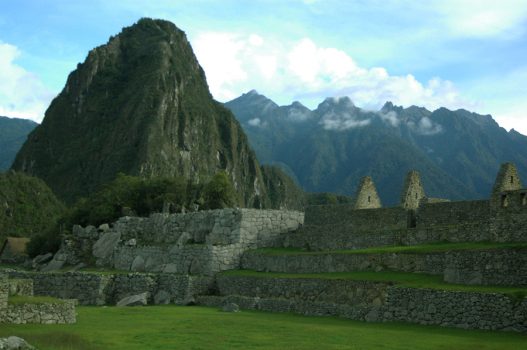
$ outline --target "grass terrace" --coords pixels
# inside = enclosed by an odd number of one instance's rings
[[[321,251],[308,251],[297,248],[263,248],[254,250],[254,252],[275,256],[286,255],[313,255],[336,254],[384,254],[389,253],[412,254],[417,254],[440,253],[450,251],[479,250],[512,249],[527,249],[527,243],[506,243],[484,242],[465,242],[463,243],[435,243],[422,245],[408,246],[396,246],[380,247],[360,249]]]
[[[481,331],[472,331],[397,323],[367,323],[330,317],[312,317],[283,313],[271,313],[252,311],[244,311],[237,313],[227,313],[206,307],[183,307],[170,305],[160,306],[127,308],[107,307],[78,307],[78,323],[68,325],[1,325],[0,338],[14,335],[22,337],[41,350],[106,350],[125,350],[222,349],[288,349],[293,350],[316,349],[340,349],[451,350],[516,350],[527,349],[527,336],[513,333]]]
[[[235,276],[259,278],[286,278],[309,279],[335,279],[365,281],[384,282],[392,283],[396,286],[415,288],[427,288],[440,290],[491,293],[503,293],[515,298],[524,298],[527,294],[527,287],[482,286],[476,285],[464,285],[447,283],[442,280],[442,276],[415,273],[411,273],[392,271],[383,271],[379,272],[367,271],[324,273],[301,273],[295,274],[287,273],[265,272],[259,272],[251,270],[231,270],[220,273],[221,275],[228,276]]]

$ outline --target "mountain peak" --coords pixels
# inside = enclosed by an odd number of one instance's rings
[[[390,110],[394,108],[394,104],[390,101],[389,101],[385,102],[385,103],[381,109],[382,110]]]
[[[105,44],[91,50],[86,60],[71,73],[63,90],[52,102],[41,125],[32,132],[16,157],[13,168],[42,178],[61,197],[69,203],[96,190],[103,184],[113,180],[117,173],[147,177],[179,176],[194,181],[206,181],[220,170],[228,173],[240,194],[240,206],[265,206],[269,203],[259,165],[240,126],[231,113],[212,98],[203,72],[183,31],[168,21],[143,18],[133,25],[125,28]],[[41,147],[40,142],[45,142],[46,148]]]

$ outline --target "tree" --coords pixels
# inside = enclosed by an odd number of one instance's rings
[[[205,207],[209,209],[218,209],[231,207],[235,207],[238,203],[238,198],[235,190],[226,172],[218,172],[212,179],[205,187],[203,196],[205,201]]]

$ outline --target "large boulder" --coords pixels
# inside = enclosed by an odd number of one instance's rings
[[[127,306],[143,306],[147,305],[148,301],[148,292],[138,294],[134,295],[123,298],[117,302],[116,306],[120,307]]]
[[[24,339],[15,336],[11,336],[7,338],[0,338],[0,350],[36,350],[36,348],[27,343]]]
[[[143,257],[141,256],[136,256],[133,261],[131,265],[131,271],[138,272],[144,272],[145,270],[145,261]]]
[[[92,251],[93,256],[97,258],[97,265],[104,265],[109,263],[115,248],[118,244],[120,240],[121,234],[120,232],[114,232],[107,232],[102,235],[93,246]]]

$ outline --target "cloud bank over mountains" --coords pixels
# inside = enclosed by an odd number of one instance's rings
[[[311,108],[320,100],[320,96],[348,96],[359,106],[369,109],[379,109],[385,101],[392,101],[397,104],[406,106],[418,104],[433,110],[443,106],[452,109],[464,108],[472,110],[476,103],[462,98],[452,82],[437,77],[425,82],[420,82],[411,74],[403,75],[390,75],[386,69],[381,67],[366,68],[361,66],[350,56],[343,51],[335,48],[318,46],[311,38],[304,38],[295,42],[282,42],[255,34],[242,34],[223,32],[206,32],[197,36],[193,43],[196,54],[206,73],[209,85],[214,96],[221,101],[227,101],[257,86],[258,90],[275,99],[277,95],[282,100],[300,100]]]

